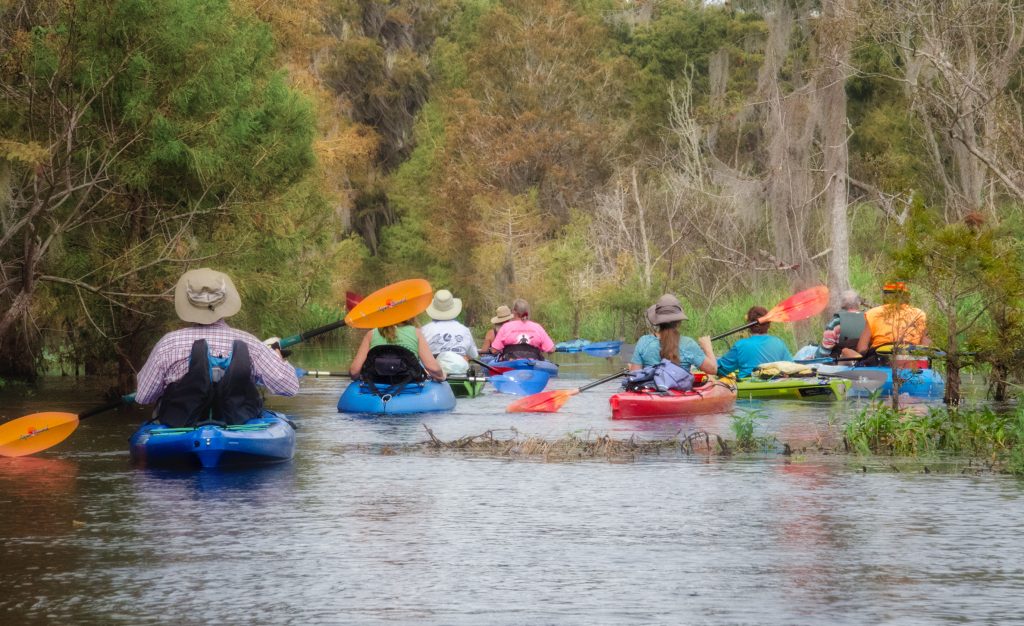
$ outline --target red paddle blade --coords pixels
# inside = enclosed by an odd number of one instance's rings
[[[350,291],[346,291],[345,298],[346,296],[346,309],[350,311],[363,300],[363,296],[354,292]]]
[[[522,398],[508,405],[506,412],[556,412],[570,397],[579,393],[579,389],[572,389],[568,390],[557,390],[545,391]]]
[[[44,412],[25,416],[0,425],[0,456],[15,457],[27,455],[52,447],[67,438],[78,427],[79,419],[76,414],[59,412]]]
[[[496,365],[493,360],[492,362],[488,364],[488,369],[490,373],[495,374],[503,374],[514,369],[515,368]]]
[[[822,312],[828,304],[829,296],[829,290],[825,285],[820,285],[796,294],[778,304],[765,315],[758,319],[759,323],[772,322],[793,322],[806,319]]]

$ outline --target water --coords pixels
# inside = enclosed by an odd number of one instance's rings
[[[304,380],[301,396],[272,402],[299,422],[298,452],[293,462],[255,470],[176,473],[137,469],[129,464],[126,443],[143,413],[110,413],[86,420],[66,442],[34,458],[0,459],[1,619],[4,623],[429,623],[675,624],[1005,622],[1018,620],[1024,579],[1024,484],[1009,477],[867,472],[850,457],[812,457],[800,463],[772,454],[750,459],[647,457],[633,463],[549,463],[437,454],[385,454],[386,447],[426,440],[425,423],[443,440],[513,426],[520,432],[555,437],[569,432],[657,438],[698,427],[727,435],[728,419],[722,416],[651,423],[611,423],[606,399],[615,383],[573,397],[557,415],[504,414],[507,399],[494,395],[461,401],[454,414],[376,419],[337,415],[334,408],[344,380]],[[760,403],[768,417],[764,429],[788,441],[832,437],[853,404]],[[98,382],[56,379],[26,397],[24,390],[6,389],[0,399],[0,420],[43,409],[80,411],[94,404]],[[570,358],[557,385],[566,388],[614,369],[615,364],[580,357]]]

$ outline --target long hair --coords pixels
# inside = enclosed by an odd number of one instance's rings
[[[679,351],[680,335],[678,329],[679,321],[658,324],[658,334],[660,345],[660,357],[668,360],[678,365],[680,363],[679,356]]]
[[[378,329],[379,333],[388,343],[395,343],[397,336],[397,325],[389,325],[391,326],[382,327]]]

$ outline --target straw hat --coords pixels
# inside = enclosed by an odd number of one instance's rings
[[[426,310],[427,315],[435,320],[451,320],[456,318],[462,310],[462,301],[458,298],[454,298],[452,293],[449,290],[443,289],[435,293],[433,300]]]
[[[652,325],[656,325],[678,321],[689,320],[684,312],[678,299],[674,296],[670,294],[665,294],[658,298],[656,303],[647,309],[646,314],[648,320]]]
[[[202,324],[210,324],[238,313],[241,307],[240,297],[230,277],[223,273],[207,268],[203,268],[189,271],[182,275],[175,288],[175,311],[180,319],[187,322]]]
[[[496,308],[495,317],[491,317],[491,324],[498,324],[506,322],[512,319],[513,315],[509,307],[505,305],[501,305]]]

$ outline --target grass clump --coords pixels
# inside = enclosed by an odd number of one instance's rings
[[[757,425],[768,417],[761,409],[750,409],[748,410],[741,410],[730,417],[730,428],[735,438],[734,444],[737,450],[743,452],[751,452],[769,447],[777,439],[772,436],[757,435]]]
[[[847,449],[863,455],[924,456],[945,454],[983,459],[1016,475],[1024,475],[1024,405],[1011,412],[998,412],[989,407],[950,407],[930,408],[924,413],[910,409],[895,409],[888,405],[875,402],[866,406],[844,428],[844,439]]]

